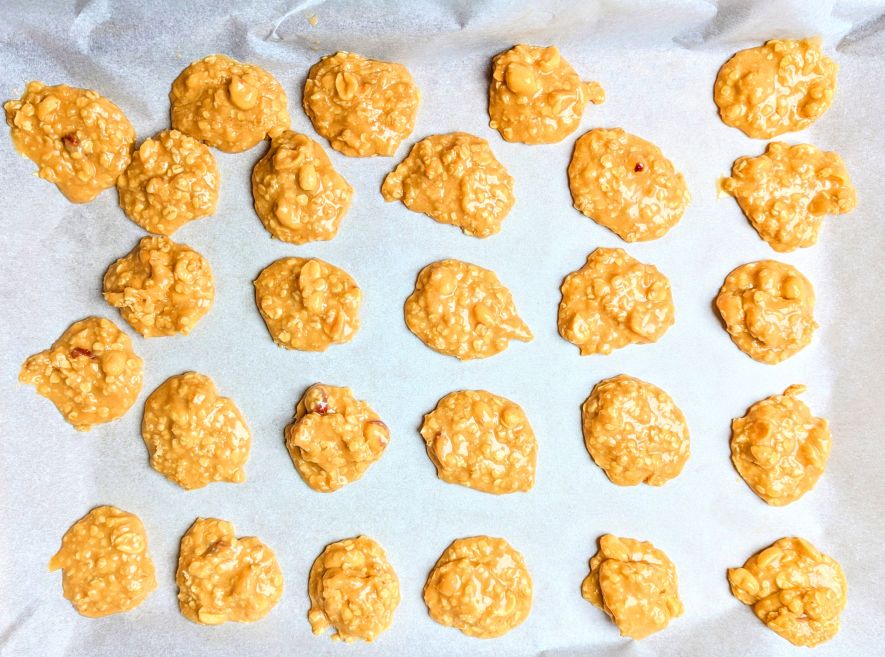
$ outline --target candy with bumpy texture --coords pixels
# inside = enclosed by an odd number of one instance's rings
[[[599,549],[590,561],[590,572],[582,584],[582,596],[594,605],[605,611],[615,623],[622,635],[635,639],[642,639],[665,628],[672,619],[682,615],[684,608],[678,594],[678,584],[675,566],[665,553],[650,543],[606,534],[599,538]]]
[[[825,468],[831,446],[831,436],[826,419],[813,417],[809,409],[797,396],[805,391],[805,385],[791,385],[780,395],[774,395],[752,405],[745,416],[732,421],[731,456],[733,464],[746,483],[761,499],[774,506],[783,506],[796,500],[813,488]]]
[[[349,388],[316,384],[308,388],[296,406],[293,422],[284,431],[286,446],[294,465],[306,483],[316,491],[331,492],[361,478],[367,469],[381,457],[389,441],[389,429],[367,402],[356,399]]]
[[[539,144],[559,142],[577,129],[587,102],[598,104],[604,102],[604,90],[597,82],[582,82],[575,71],[554,46],[543,47],[521,44],[495,56],[492,61],[492,77],[489,88],[489,105],[490,127],[497,130],[506,141]]]
[[[89,431],[94,425],[112,421],[124,415],[136,400],[143,384],[143,360],[133,352],[131,339],[111,321],[104,318],[88,317],[71,325],[49,349],[31,356],[26,360],[19,375],[20,382],[35,386],[38,393],[53,402],[66,421],[79,431]]]
[[[407,69],[401,64],[371,59],[350,52],[340,52],[324,57],[310,69],[304,88],[303,106],[316,131],[328,140],[332,148],[346,155],[360,157],[393,154],[402,140],[409,136],[413,129],[420,100],[420,94]]]
[[[209,264],[203,256],[186,245],[176,243],[165,237],[144,237],[130,253],[112,264],[105,273],[103,280],[103,296],[108,303],[119,309],[124,320],[144,337],[168,336],[178,334],[187,335],[212,306],[215,293],[214,278]]]
[[[608,354],[613,350],[633,343],[642,344],[656,342],[676,320],[669,280],[652,265],[640,263],[621,249],[598,248],[588,256],[584,267],[567,275],[561,286],[562,298],[559,307],[557,324],[561,336],[579,347],[581,355]]]
[[[424,599],[431,617],[440,624],[456,628],[468,636],[486,638],[502,636],[522,623],[530,614],[532,599],[532,581],[522,556],[505,539],[486,536],[457,539],[443,552],[430,573],[424,588]]]
[[[210,149],[199,141],[176,130],[167,130],[145,140],[134,152],[130,164],[116,181],[119,205],[132,221],[147,231],[169,236],[188,222],[214,214],[218,200],[219,176],[216,161]]]
[[[716,306],[735,345],[754,360],[768,364],[776,364],[797,353],[811,341],[813,332],[818,326],[813,317],[815,297],[813,287],[806,277],[791,265],[771,260],[765,260],[742,265],[728,274],[715,301]]]
[[[171,123],[173,128],[226,152],[235,153],[250,149],[268,136],[289,127],[290,121],[287,111],[288,102],[284,89],[271,74],[257,66],[239,62],[222,54],[215,54],[194,62],[184,69],[173,83],[169,96],[171,107]]]
[[[816,244],[824,215],[848,213],[855,208],[856,194],[843,161],[836,153],[821,151],[809,144],[790,146],[781,142],[773,142],[768,145],[765,153],[757,157],[741,157],[734,162],[731,176],[721,182],[722,190],[734,196],[743,212],[759,235],[777,251],[786,252]]]
[[[350,206],[353,189],[335,169],[321,146],[304,135],[287,130],[274,137],[266,154],[256,163],[252,173],[252,191],[255,210],[267,230],[278,239],[295,244],[332,239],[337,233],[340,223]]]
[[[653,143],[619,129],[592,129],[577,140],[568,169],[569,185],[575,209],[629,242],[653,240],[662,237],[681,219],[690,200],[690,196],[683,176]]]
[[[723,122],[742,131],[752,138],[769,139],[778,135],[807,128],[829,108],[835,93],[837,64],[821,53],[821,41],[818,37],[799,40],[771,40],[760,46],[739,51],[721,67],[714,84],[714,99]]]
[[[195,372],[187,372],[169,378],[150,395],[146,402],[141,428],[142,437],[148,449],[151,467],[171,481],[188,490],[201,488],[210,483],[222,481],[236,483],[245,481],[244,466],[249,457],[252,436],[240,411],[231,399],[219,395],[212,378]]]
[[[274,341],[281,347],[306,351],[325,351],[330,345],[345,343],[353,339],[360,326],[359,312],[362,294],[354,279],[344,271],[324,261],[313,258],[283,258],[272,263],[263,270],[254,282],[257,306]]]
[[[410,210],[423,213],[438,222],[457,226],[467,235],[483,238],[499,232],[503,222],[514,203],[512,178],[503,166],[494,156],[486,140],[466,133],[459,132],[428,137],[416,144],[405,159],[385,178],[381,190],[385,201],[401,200]]]
[[[129,163],[135,138],[134,128],[120,109],[113,103],[94,91],[62,85],[50,86],[34,81],[29,83],[21,99],[5,102],[4,107],[13,142],[17,150],[37,164],[40,177],[56,185],[69,201],[76,203],[84,203],[92,200],[102,191],[112,186]]]
[[[796,537],[783,538],[752,556],[742,567],[728,569],[728,578],[733,595],[745,604],[750,605],[759,619],[775,632],[797,646],[815,646],[833,638],[839,630],[839,616],[846,604],[847,585],[843,571],[838,562],[819,551],[806,540]]]
[[[364,535],[329,544],[312,565],[309,576],[309,595],[311,604],[308,616],[313,634],[321,634],[330,627],[334,628],[333,639],[350,643],[357,640],[372,642],[391,625],[394,613],[400,601],[399,581],[382,548],[377,542]]]
[[[435,466],[440,479],[490,493],[501,494],[530,490],[534,484],[537,455],[537,440],[523,410],[519,405],[503,397],[481,390],[462,390],[445,395],[434,410],[425,416],[420,432],[425,441],[428,455]]]
[[[435,262],[423,268],[418,276],[414,291],[406,300],[404,311],[407,326],[421,341],[437,352],[464,360],[490,357],[506,349],[512,339],[528,342],[533,338],[531,330],[518,315],[510,291],[501,284],[494,272],[466,262],[450,259]]]
[[[254,622],[266,616],[278,602],[283,590],[283,576],[274,552],[256,537],[236,537],[233,525],[229,522],[213,518],[197,518],[181,539],[176,579],[180,611],[184,617],[195,623],[206,625],[217,625],[227,622]]]
[[[49,563],[50,572],[62,568],[64,595],[81,615],[94,618],[128,611],[140,605],[157,586],[153,562],[149,556],[146,532],[141,520],[136,516],[112,506],[101,506],[93,509],[66,532],[62,540],[62,546]]]
[[[666,392],[654,385],[628,375],[620,375],[597,383],[582,407],[582,420],[585,445],[592,458],[614,484],[629,486],[645,483],[659,487],[679,475],[690,454],[689,431],[683,414]]]

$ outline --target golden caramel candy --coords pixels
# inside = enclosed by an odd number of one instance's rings
[[[64,595],[81,615],[94,618],[129,611],[140,605],[157,586],[154,566],[149,554],[146,531],[140,519],[136,516],[112,506],[101,506],[93,509],[70,528],[64,535],[61,548],[50,560],[49,571],[61,570]]]
[[[332,148],[348,156],[363,157],[378,155],[392,156],[402,140],[410,135],[414,126],[420,101],[420,93],[407,69],[401,64],[371,59],[350,52],[338,52],[333,55],[324,57],[310,69],[304,88],[303,106],[316,131],[330,142]]]
[[[847,584],[841,567],[834,559],[820,552],[805,539],[794,537],[782,538],[754,555],[742,567],[727,569],[732,594],[743,603],[751,606],[759,619],[775,632],[797,646],[815,646],[833,638],[839,630],[839,616],[846,604]]]
[[[37,166],[40,177],[56,185],[68,200],[75,203],[89,202],[105,189],[113,186],[117,178],[129,164],[136,131],[117,105],[94,91],[62,85],[47,86],[40,82],[34,81],[29,83],[21,99],[6,101],[4,107],[13,142],[18,152],[32,160]]]
[[[690,196],[683,176],[653,143],[619,129],[592,129],[577,140],[568,169],[569,184],[575,209],[629,242],[653,240],[662,237],[681,219],[690,200]]]
[[[462,390],[448,394],[440,400],[436,408],[425,416],[420,432],[425,441],[428,455],[436,467],[439,478],[446,482],[459,484],[488,493],[501,494],[530,490],[534,484],[537,455],[537,440],[523,410],[517,403],[483,390]]]
[[[209,264],[204,257],[186,245],[176,243],[166,237],[144,237],[129,254],[114,262],[105,273],[103,280],[103,296],[109,304],[119,309],[124,320],[144,337],[168,336],[178,334],[187,335],[212,306],[215,293],[214,279]]]
[[[559,142],[578,128],[586,103],[598,104],[604,102],[604,90],[597,82],[582,82],[575,71],[554,46],[544,47],[520,44],[494,57],[492,61],[492,77],[489,88],[489,105],[490,127],[497,130],[506,141],[539,144]]]
[[[131,220],[149,232],[170,236],[187,222],[214,214],[218,200],[219,176],[215,159],[208,147],[192,137],[175,130],[167,130],[145,140],[134,152],[130,164],[116,181],[120,207]]]
[[[171,481],[188,490],[201,488],[210,483],[220,481],[238,483],[245,481],[244,466],[249,457],[252,436],[240,411],[231,399],[219,395],[212,378],[195,372],[187,372],[169,378],[147,398],[141,427],[142,437],[148,449],[151,467]]]
[[[806,277],[791,265],[771,260],[764,260],[743,265],[732,271],[727,277],[717,296],[715,303],[732,340],[742,351],[755,360],[769,364],[776,364],[798,352],[810,342],[814,331],[818,326],[813,317],[815,297],[813,287]]]
[[[665,553],[650,543],[606,534],[599,538],[599,550],[590,560],[590,572],[582,584],[582,597],[604,611],[616,623],[621,635],[636,639],[642,639],[665,628],[672,619],[683,615],[684,608],[678,594],[678,584],[675,566]]]
[[[628,375],[621,375],[598,382],[582,407],[582,422],[585,445],[592,458],[614,484],[630,486],[644,483],[658,487],[679,475],[690,454],[689,431],[683,414],[666,392],[654,385]]]
[[[255,210],[267,230],[278,239],[295,244],[332,239],[337,233],[340,223],[350,206],[353,189],[334,168],[329,158],[320,145],[304,135],[286,130],[274,137],[266,154],[256,163],[252,173],[252,191]]]
[[[428,137],[414,145],[408,156],[385,179],[381,189],[385,201],[401,200],[410,210],[423,213],[440,223],[456,225],[464,234],[482,238],[499,232],[503,222],[514,203],[512,178],[503,166],[494,156],[486,140],[461,132]]]
[[[399,581],[382,548],[377,542],[367,536],[358,536],[329,544],[314,562],[309,573],[309,595],[311,604],[308,616],[313,634],[322,634],[330,627],[334,629],[333,639],[349,643],[359,640],[372,642],[391,625],[394,613],[400,602]]]
[[[286,427],[284,433],[286,446],[294,465],[305,482],[313,489],[322,492],[331,492],[361,478],[367,469],[381,457],[390,439],[389,429],[367,402],[356,399],[349,388],[316,384],[308,388],[296,406],[293,422]]]
[[[288,102],[284,89],[271,74],[257,66],[239,62],[222,54],[214,54],[192,63],[182,71],[173,83],[170,94],[172,128],[178,130],[222,151],[236,153],[250,149],[271,134],[289,127],[290,121],[287,111]]]
[[[518,315],[510,291],[501,284],[494,272],[466,262],[450,259],[432,263],[423,268],[418,276],[414,291],[406,301],[404,310],[406,325],[427,346],[443,354],[466,360],[492,356],[506,349],[512,339],[528,342],[533,338],[531,331]]]
[[[281,347],[306,351],[325,351],[330,345],[350,342],[360,327],[359,312],[362,294],[354,279],[344,271],[318,258],[282,258],[267,266],[254,282],[257,306],[274,341]]]
[[[124,415],[136,400],[143,384],[143,360],[133,352],[130,338],[109,320],[97,317],[88,317],[71,325],[49,349],[33,355],[26,360],[19,375],[20,382],[35,386],[38,393],[52,402],[65,419],[79,431],[89,431],[94,425],[112,421]]]
[[[768,139],[784,133],[805,129],[826,112],[834,98],[838,65],[821,53],[821,41],[818,37],[799,40],[771,40],[760,46],[739,51],[721,67],[714,85],[714,99],[723,122],[742,131],[752,138]]]
[[[599,247],[588,256],[585,265],[580,269],[567,275],[561,286],[562,299],[559,306],[557,323],[560,336],[579,347],[581,355],[610,354],[613,350],[632,344],[644,344],[656,342],[676,320],[669,280],[653,266],[639,262],[622,250]]]
[[[197,518],[181,539],[176,579],[180,611],[184,617],[195,623],[206,625],[217,625],[227,622],[254,622],[266,616],[278,602],[283,590],[283,576],[273,551],[256,537],[236,537],[233,525],[229,522],[213,518]]]
[[[786,389],[783,395],[774,395],[752,405],[745,416],[732,421],[731,458],[735,467],[748,486],[762,499],[773,506],[783,506],[796,500],[813,488],[825,468],[831,446],[831,434],[826,420],[812,416],[810,409],[797,397],[806,390],[803,385],[792,385]]]
[[[741,209],[759,235],[777,251],[786,252],[816,244],[824,215],[848,213],[855,208],[856,193],[842,159],[835,152],[824,152],[809,144],[790,146],[781,142],[773,142],[768,145],[765,153],[757,157],[740,157],[732,166],[732,176],[721,181],[722,189],[735,197]]]
[[[490,638],[502,636],[522,623],[530,613],[532,601],[532,581],[522,556],[504,539],[485,536],[457,539],[443,552],[430,573],[424,588],[424,600],[431,618],[440,624],[458,629],[466,635],[479,638]]]

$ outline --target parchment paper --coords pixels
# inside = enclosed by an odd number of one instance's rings
[[[120,212],[112,189],[88,205],[72,206],[0,137],[0,161],[3,330],[0,334],[0,514],[0,654],[51,657],[66,655],[507,655],[805,655],[767,629],[729,593],[724,571],[781,536],[800,534],[842,563],[851,588],[839,635],[814,655],[875,655],[885,643],[882,443],[883,222],[883,1],[706,2],[701,0],[564,2],[240,2],[221,0],[206,4],[80,0],[73,2],[5,2],[0,10],[0,98],[18,97],[29,79],[98,89],[125,110],[141,139],[168,126],[168,91],[173,78],[191,61],[217,51],[261,65],[277,76],[289,94],[293,128],[318,139],[299,105],[305,72],[321,55],[343,49],[403,62],[413,74],[424,98],[414,133],[393,158],[349,159],[329,150],[336,166],[355,187],[354,203],[336,240],[298,247],[271,240],[252,211],[248,175],[264,146],[240,155],[217,154],[223,182],[217,216],[188,225],[174,236],[208,256],[219,288],[213,310],[188,338],[133,339],[146,364],[143,395],[124,419],[81,435],[65,424],[50,403],[16,381],[22,360],[49,345],[73,320],[99,313],[130,329],[100,297],[100,280],[107,265],[130,250],[143,233]],[[779,256],[758,238],[731,198],[717,199],[716,181],[739,155],[762,153],[764,144],[720,123],[711,96],[716,70],[734,51],[773,38],[820,34],[841,67],[834,106],[808,132],[783,137],[840,152],[858,189],[859,207],[848,217],[828,219],[817,247]],[[681,223],[661,240],[625,247],[635,258],[656,264],[673,283],[678,323],[656,344],[583,359],[555,330],[559,283],[596,247],[625,245],[572,208],[565,172],[575,137],[597,126],[619,126],[653,141],[684,173],[694,199]],[[185,492],[149,468],[139,429],[143,399],[166,378],[189,368],[208,374],[243,410],[255,435],[246,483]],[[537,486],[528,494],[495,497],[439,482],[417,432],[422,417],[444,394],[459,388],[486,388],[522,403],[540,440]],[[380,198],[381,179],[420,137],[454,130],[483,135],[515,178],[516,204],[500,235],[479,241]],[[693,453],[682,475],[661,489],[616,487],[593,464],[582,445],[579,408],[595,381],[623,372],[654,382],[669,392],[688,416]],[[421,266],[445,256],[492,267],[509,288],[536,338],[488,360],[461,363],[430,351],[407,331],[401,309]],[[180,536],[198,515],[231,519],[241,535],[257,535],[276,551],[286,577],[286,592],[269,617],[253,625],[196,626],[178,614],[174,574]],[[808,383],[807,403],[830,421],[835,441],[828,469],[813,492],[786,508],[768,508],[740,481],[729,461],[730,422],[752,403],[793,383]],[[420,595],[427,572],[451,539],[483,533],[505,537],[524,554],[535,582],[534,610],[524,625],[497,641],[470,639],[429,619]],[[599,80],[608,92],[605,105],[588,108],[579,132],[560,144],[534,147],[506,143],[487,126],[486,89],[490,56],[518,42],[556,44],[585,79]],[[147,527],[160,587],[134,612],[94,621],[79,617],[61,595],[60,575],[46,567],[70,523],[104,502],[138,513]],[[273,345],[254,306],[251,281],[271,260],[288,255],[314,255],[346,268],[364,288],[363,327],[353,342],[319,355],[285,351]],[[350,386],[390,424],[393,442],[362,480],[333,494],[314,493],[301,482],[285,453],[281,432],[304,388],[317,381]],[[739,264],[772,256],[798,266],[816,285],[819,330],[809,348],[776,367],[756,363],[735,349],[710,305],[726,273]],[[309,634],[306,580],[312,561],[326,543],[362,532],[381,541],[400,577],[403,599],[392,628],[373,645],[346,646]],[[677,564],[686,615],[643,643],[622,639],[604,614],[580,598],[580,584],[599,535],[606,532],[654,541]]]

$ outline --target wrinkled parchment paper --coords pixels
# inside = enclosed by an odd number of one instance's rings
[[[146,364],[143,395],[124,419],[81,435],[65,424],[50,403],[16,381],[21,362],[48,345],[74,320],[99,313],[127,327],[100,296],[101,275],[110,262],[129,251],[143,233],[118,210],[113,190],[87,205],[72,206],[0,137],[0,161],[3,331],[0,335],[0,527],[0,654],[14,656],[243,655],[558,655],[806,655],[765,628],[729,591],[724,571],[781,536],[799,534],[842,562],[850,585],[840,634],[814,655],[874,655],[885,645],[882,440],[883,412],[883,171],[884,3],[880,1],[707,2],[703,0],[546,2],[257,2],[171,3],[88,0],[48,3],[7,0],[0,9],[0,98],[18,97],[28,79],[99,89],[127,112],[141,139],[168,126],[168,86],[186,64],[211,52],[223,52],[269,69],[288,90],[293,128],[318,139],[299,105],[307,68],[323,54],[346,49],[408,65],[424,97],[415,132],[394,158],[350,159],[329,150],[335,165],[355,187],[354,203],[335,241],[298,247],[271,240],[250,208],[249,173],[265,147],[237,155],[217,154],[223,183],[217,216],[188,225],[174,237],[208,256],[219,288],[214,308],[188,338],[133,339]],[[731,198],[717,198],[716,183],[738,155],[759,154],[766,145],[720,123],[711,96],[716,70],[733,52],[774,37],[800,37],[818,33],[841,66],[837,96],[830,111],[805,133],[782,138],[841,152],[858,188],[859,208],[849,216],[827,220],[818,246],[780,257],[758,238]],[[572,209],[565,172],[575,137],[597,126],[619,126],[657,143],[684,173],[694,199],[681,223],[661,240],[625,247],[638,259],[656,264],[672,280],[678,322],[658,343],[585,358],[556,334],[558,285],[596,246],[625,246],[616,237]],[[167,377],[190,368],[207,374],[240,405],[255,435],[246,483],[184,492],[150,469],[138,430],[144,398]],[[416,429],[440,396],[458,388],[487,388],[523,404],[540,441],[537,486],[528,494],[494,497],[438,481]],[[515,178],[516,204],[500,235],[479,241],[381,199],[380,181],[417,139],[455,129],[484,136]],[[590,460],[581,441],[579,407],[595,382],[624,371],[664,387],[687,414],[693,454],[681,476],[660,489],[614,487]],[[442,257],[458,257],[496,270],[536,338],[485,361],[461,363],[428,350],[406,330],[401,309],[420,267]],[[275,548],[286,578],[286,592],[269,617],[253,625],[196,626],[178,614],[174,576],[179,537],[197,516],[220,516]],[[786,508],[768,508],[739,479],[729,462],[729,423],[752,403],[793,383],[808,383],[807,403],[831,422],[835,442],[827,471],[813,492]],[[529,620],[502,639],[478,641],[436,624],[427,615],[420,595],[427,572],[451,539],[483,533],[505,537],[524,554],[535,581],[534,608]],[[45,566],[70,524],[94,506],[106,502],[137,513],[147,526],[160,587],[134,612],[94,621],[79,617],[61,595],[60,575]],[[608,92],[605,105],[588,108],[580,131],[560,144],[534,147],[506,143],[487,126],[486,89],[490,56],[518,42],[556,44],[585,79],[599,80]],[[272,343],[254,306],[251,281],[271,260],[290,255],[318,256],[347,269],[364,288],[363,326],[353,343],[318,354],[283,351]],[[384,457],[357,483],[333,494],[314,493],[296,476],[280,434],[305,386],[317,381],[350,386],[391,425],[393,439]],[[726,273],[739,264],[773,256],[798,266],[816,285],[819,329],[810,347],[774,368],[752,361],[732,346],[710,305]],[[381,541],[400,577],[403,597],[392,628],[373,645],[346,646],[309,634],[306,580],[311,563],[326,543],[362,532]],[[643,643],[622,639],[604,614],[580,598],[580,584],[600,533],[650,539],[677,564],[686,615]]]

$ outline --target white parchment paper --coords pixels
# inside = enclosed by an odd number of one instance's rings
[[[217,154],[223,180],[217,216],[190,224],[174,236],[208,256],[216,275],[217,303],[189,338],[133,339],[146,364],[144,391],[126,418],[81,435],[65,424],[50,403],[16,381],[25,357],[48,346],[72,321],[96,313],[127,327],[99,295],[104,268],[132,248],[143,233],[118,210],[113,190],[87,205],[72,206],[0,137],[0,301],[3,311],[0,356],[0,655],[145,655],[678,655],[805,655],[767,629],[729,593],[724,571],[781,536],[800,534],[840,561],[850,584],[841,633],[815,655],[875,655],[885,643],[882,429],[885,425],[883,323],[883,115],[885,3],[876,0],[818,1],[589,0],[582,2],[235,2],[192,3],[6,0],[0,8],[0,98],[18,97],[29,79],[98,89],[125,110],[142,138],[168,126],[168,88],[185,64],[216,51],[266,67],[289,93],[293,128],[318,139],[300,107],[302,83],[312,62],[339,49],[400,61],[411,69],[424,97],[415,132],[394,158],[350,159],[329,150],[335,165],[355,187],[354,204],[335,241],[298,247],[271,240],[251,209],[249,173],[264,147],[239,155]],[[736,50],[773,38],[819,34],[842,68],[833,108],[808,131],[783,138],[841,152],[858,188],[859,208],[848,217],[828,219],[818,246],[780,257],[758,238],[731,198],[717,199],[716,183],[738,155],[759,154],[766,145],[720,123],[711,96],[716,70]],[[672,280],[678,322],[658,343],[585,358],[556,334],[558,285],[595,247],[625,245],[572,208],[565,171],[576,136],[598,126],[619,126],[657,143],[684,173],[694,199],[681,223],[660,241],[626,246],[629,254],[658,266]],[[168,376],[190,368],[208,374],[239,404],[255,434],[247,482],[184,492],[150,469],[139,429],[143,399]],[[458,388],[486,388],[522,403],[540,440],[537,486],[528,494],[494,497],[438,481],[416,429],[440,396]],[[516,204],[500,235],[480,241],[382,200],[378,189],[385,174],[424,136],[454,129],[484,136],[515,178]],[[666,388],[686,413],[692,433],[692,456],[681,476],[660,489],[614,487],[590,460],[581,441],[579,406],[596,381],[624,371]],[[430,351],[407,331],[401,309],[421,266],[445,256],[491,267],[510,288],[536,339],[488,360],[461,363]],[[178,614],[174,574],[180,536],[197,516],[221,516],[274,547],[286,577],[286,592],[270,616],[256,624],[201,628]],[[807,403],[831,422],[835,442],[827,471],[813,492],[786,508],[768,508],[740,481],[729,461],[730,420],[752,403],[793,383],[808,383]],[[522,626],[499,640],[478,641],[436,624],[427,616],[420,592],[429,569],[451,539],[483,533],[505,537],[524,554],[535,581],[534,611]],[[78,616],[61,594],[60,575],[45,566],[70,523],[104,502],[138,513],[147,527],[160,587],[134,612],[94,621]],[[560,144],[534,147],[506,143],[487,126],[486,89],[490,56],[518,42],[556,44],[585,79],[599,80],[608,92],[605,105],[588,108],[580,131]],[[318,355],[280,350],[272,343],[254,306],[251,281],[265,265],[287,254],[318,256],[347,269],[364,288],[363,327],[353,342]],[[357,483],[326,496],[307,489],[291,466],[280,434],[302,390],[315,381],[350,386],[391,425],[393,439],[383,458]],[[735,349],[710,305],[725,275],[738,264],[775,256],[800,268],[816,285],[819,329],[811,346],[774,368],[753,361]],[[392,628],[373,645],[346,646],[309,634],[306,581],[311,562],[326,543],[362,532],[381,541],[400,577],[403,597]],[[580,584],[599,535],[605,532],[651,540],[677,564],[686,615],[642,643],[622,639],[604,614],[580,598]]]

